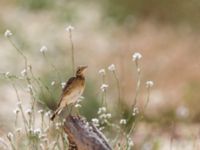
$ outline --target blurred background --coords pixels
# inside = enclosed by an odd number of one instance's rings
[[[4,36],[4,32],[8,29],[12,31],[14,41],[27,57],[31,65],[36,76],[40,76],[42,81],[53,91],[50,96],[39,95],[40,99],[44,101],[51,109],[55,108],[56,101],[59,96],[61,89],[60,85],[51,86],[52,81],[58,84],[58,80],[65,81],[72,75],[71,68],[71,56],[69,35],[64,29],[69,25],[75,26],[72,35],[75,51],[75,66],[88,64],[89,68],[86,76],[87,80],[86,89],[84,95],[85,99],[82,106],[81,111],[88,119],[95,117],[100,103],[101,95],[100,87],[102,83],[102,79],[98,72],[102,68],[106,69],[106,82],[109,86],[107,93],[107,103],[111,105],[117,100],[117,93],[115,80],[112,75],[107,69],[110,64],[115,64],[117,76],[119,77],[123,103],[124,111],[130,110],[135,92],[136,78],[135,64],[132,60],[132,54],[139,51],[143,56],[140,62],[142,73],[142,77],[140,95],[138,101],[138,107],[144,105],[146,94],[145,82],[148,80],[153,80],[155,84],[151,91],[150,101],[145,114],[144,120],[139,123],[133,137],[136,149],[150,150],[165,149],[200,149],[200,103],[200,34],[200,1],[196,0],[139,0],[103,0],[99,1],[91,0],[84,1],[80,0],[10,0],[0,0],[0,58],[1,62],[0,69],[1,73],[9,72],[12,74],[20,75],[24,68],[22,59]],[[14,118],[13,111],[17,106],[15,94],[10,84],[4,80],[0,80],[0,135],[4,136],[8,131],[12,129],[12,123]],[[48,48],[45,59],[39,49],[44,45]],[[25,103],[29,103],[27,94],[22,93]],[[117,116],[121,112],[116,112],[111,108],[111,112]],[[58,72],[56,73],[52,66],[53,64]]]

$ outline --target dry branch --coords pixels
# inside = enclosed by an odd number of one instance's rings
[[[112,150],[112,149],[109,145],[105,137],[93,124],[89,123],[84,119],[80,117],[76,116],[68,116],[64,124],[64,131],[67,133],[69,142],[70,144],[70,150],[108,150]]]

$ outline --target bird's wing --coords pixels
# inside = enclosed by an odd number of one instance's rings
[[[63,97],[67,94],[71,93],[72,90],[70,89],[73,89],[74,85],[74,82],[76,78],[75,77],[71,77],[66,83],[65,87],[63,88],[59,103],[58,104],[58,108],[61,102]]]
[[[72,86],[74,81],[75,81],[76,77],[71,77],[67,82],[64,88],[63,89],[63,94],[70,90]]]

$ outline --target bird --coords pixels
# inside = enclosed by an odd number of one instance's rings
[[[86,69],[87,71],[87,66],[78,66],[76,71],[76,75],[73,77],[69,78],[69,79],[66,83],[65,87],[63,88],[57,108],[53,113],[53,114],[50,119],[53,121],[56,116],[59,115],[66,106],[72,103],[76,103],[79,97],[82,95],[85,88],[85,74],[84,76]]]

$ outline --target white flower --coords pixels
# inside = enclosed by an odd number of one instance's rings
[[[108,68],[108,70],[113,71],[117,70],[116,69],[114,64],[111,64]]]
[[[39,129],[35,129],[34,132],[34,134],[38,134],[38,136],[41,132],[41,129],[37,128]]]
[[[146,87],[149,88],[153,87],[154,83],[153,81],[147,81],[146,83]]]
[[[100,69],[99,72],[100,75],[105,75],[106,74],[105,69]]]
[[[139,113],[139,110],[136,106],[135,108],[134,106],[132,115],[134,116]]]
[[[78,103],[74,106],[77,108],[82,107],[80,103],[79,105]]]
[[[24,76],[25,76],[26,72],[27,73],[26,69],[24,69],[21,71],[21,75]]]
[[[12,140],[14,136],[13,133],[9,132],[7,135],[8,139],[11,141]]]
[[[41,109],[37,111],[39,112],[37,113],[43,114],[44,112],[45,111]]]
[[[10,74],[10,72],[6,72],[5,75],[7,78]]]
[[[109,113],[107,113],[106,116],[109,120],[110,119],[112,115]]]
[[[132,59],[133,61],[137,61],[141,59],[142,57],[143,56],[139,53],[137,52],[132,55]]]
[[[95,126],[99,126],[99,120],[97,118],[93,118],[92,121]]]
[[[10,30],[6,30],[4,34],[5,37],[9,37],[13,35],[11,31]]]
[[[20,112],[19,108],[16,108],[13,112],[16,114],[18,114]]]
[[[64,88],[66,84],[67,83],[63,82],[61,84],[62,88]]]
[[[105,113],[106,111],[106,107],[100,107],[98,110],[97,114]]]
[[[31,115],[32,111],[29,107],[25,112],[29,115]]]
[[[103,92],[109,87],[107,84],[102,84],[100,88]]]
[[[49,111],[45,113],[45,116],[50,117],[51,115],[51,111]]]
[[[40,49],[40,52],[43,53],[44,53],[48,50],[46,46],[42,46]]]
[[[51,84],[53,87],[55,85],[55,81],[52,81]]]
[[[29,90],[32,90],[33,88],[33,86],[29,84],[27,86]]]
[[[120,122],[120,124],[124,124],[124,126],[127,122],[126,119],[121,119]]]
[[[128,145],[131,147],[135,146],[134,145],[134,143],[131,138],[128,138]]]
[[[56,123],[56,125],[55,125],[57,130],[63,125],[60,123]]]
[[[65,30],[68,32],[72,32],[70,31],[74,30],[74,27],[70,25],[68,27],[67,26]]]

